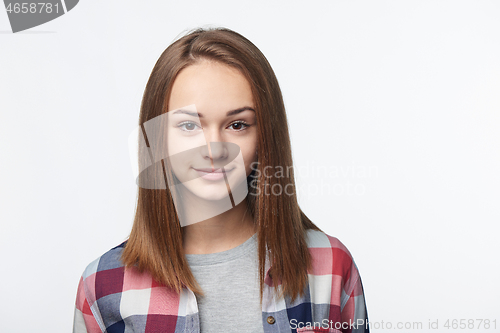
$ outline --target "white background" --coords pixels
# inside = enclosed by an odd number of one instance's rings
[[[496,331],[500,331],[498,276],[500,272],[498,236],[500,189],[500,1],[328,1],[320,2],[208,1],[81,1],[74,9],[58,19],[20,33],[12,34],[6,12],[0,9],[0,249],[1,253],[0,332],[70,332],[77,285],[86,264],[127,238],[134,217],[136,190],[128,153],[128,136],[137,124],[142,93],[150,73],[161,52],[183,32],[202,25],[225,26],[246,36],[266,55],[279,79],[287,107],[301,207],[318,226],[344,243],[354,256],[362,277],[370,322],[422,322],[425,329],[430,321],[438,320],[442,332],[445,319],[496,319]]]

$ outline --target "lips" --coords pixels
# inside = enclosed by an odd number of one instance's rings
[[[201,178],[214,181],[215,180],[220,180],[224,178],[224,173],[228,173],[234,169],[226,170],[222,171],[222,168],[217,169],[209,168],[193,168],[199,175]]]
[[[222,173],[222,168],[217,169],[209,168],[193,168],[194,170],[207,173],[211,173],[215,172]]]

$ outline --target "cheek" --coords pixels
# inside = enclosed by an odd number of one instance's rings
[[[167,152],[170,159],[170,165],[174,174],[181,180],[184,179],[184,175],[188,170],[191,164],[193,151],[190,146],[183,141],[178,139],[175,135],[167,135]]]
[[[170,156],[175,154],[178,152],[175,145],[173,144],[174,140],[173,141],[173,136],[169,131],[167,134],[167,146],[168,156]]]
[[[241,143],[240,147],[246,171],[248,176],[251,170],[251,165],[253,162],[257,162],[256,145],[256,140],[251,140]]]
[[[187,138],[174,133],[170,134],[170,132],[167,136],[167,142],[168,156],[176,155],[177,154],[184,153],[183,156],[188,156],[194,153],[193,151],[199,146],[206,145],[206,141],[203,140],[202,134],[200,140],[200,135]]]

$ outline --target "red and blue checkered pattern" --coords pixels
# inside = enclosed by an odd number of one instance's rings
[[[167,287],[159,285],[147,272],[141,273],[134,268],[125,268],[121,262],[120,257],[126,241],[106,253],[88,265],[80,280],[77,294],[73,333],[85,332],[89,333],[100,332],[115,333],[142,332],[146,333],[159,332],[165,333],[200,332],[197,301],[194,293],[185,287],[179,295]],[[348,250],[337,238],[329,236],[319,231],[307,230],[307,244],[313,259],[313,266],[308,275],[308,283],[304,295],[291,303],[289,297],[276,299],[275,292],[280,285],[274,282],[269,274],[269,264],[266,265],[267,272],[262,305],[262,321],[264,332],[290,332],[294,333],[313,332],[369,332],[367,325],[368,321],[362,283],[356,266]],[[270,316],[275,320],[267,320]]]

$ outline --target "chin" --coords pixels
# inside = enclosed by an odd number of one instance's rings
[[[185,184],[187,189],[195,196],[201,199],[208,201],[218,201],[226,199],[229,200],[229,195],[225,181],[210,184],[202,183],[205,181],[201,179],[197,179],[195,184],[193,183],[189,184]]]
[[[225,189],[219,190],[195,191],[193,192],[192,193],[199,198],[208,201],[213,201],[230,200],[229,194],[226,187],[223,188]]]
[[[207,201],[217,202],[226,201],[230,202],[230,198],[228,194],[226,193],[225,195],[211,194],[204,193],[204,195],[198,195],[196,194],[199,198],[204,200]]]

